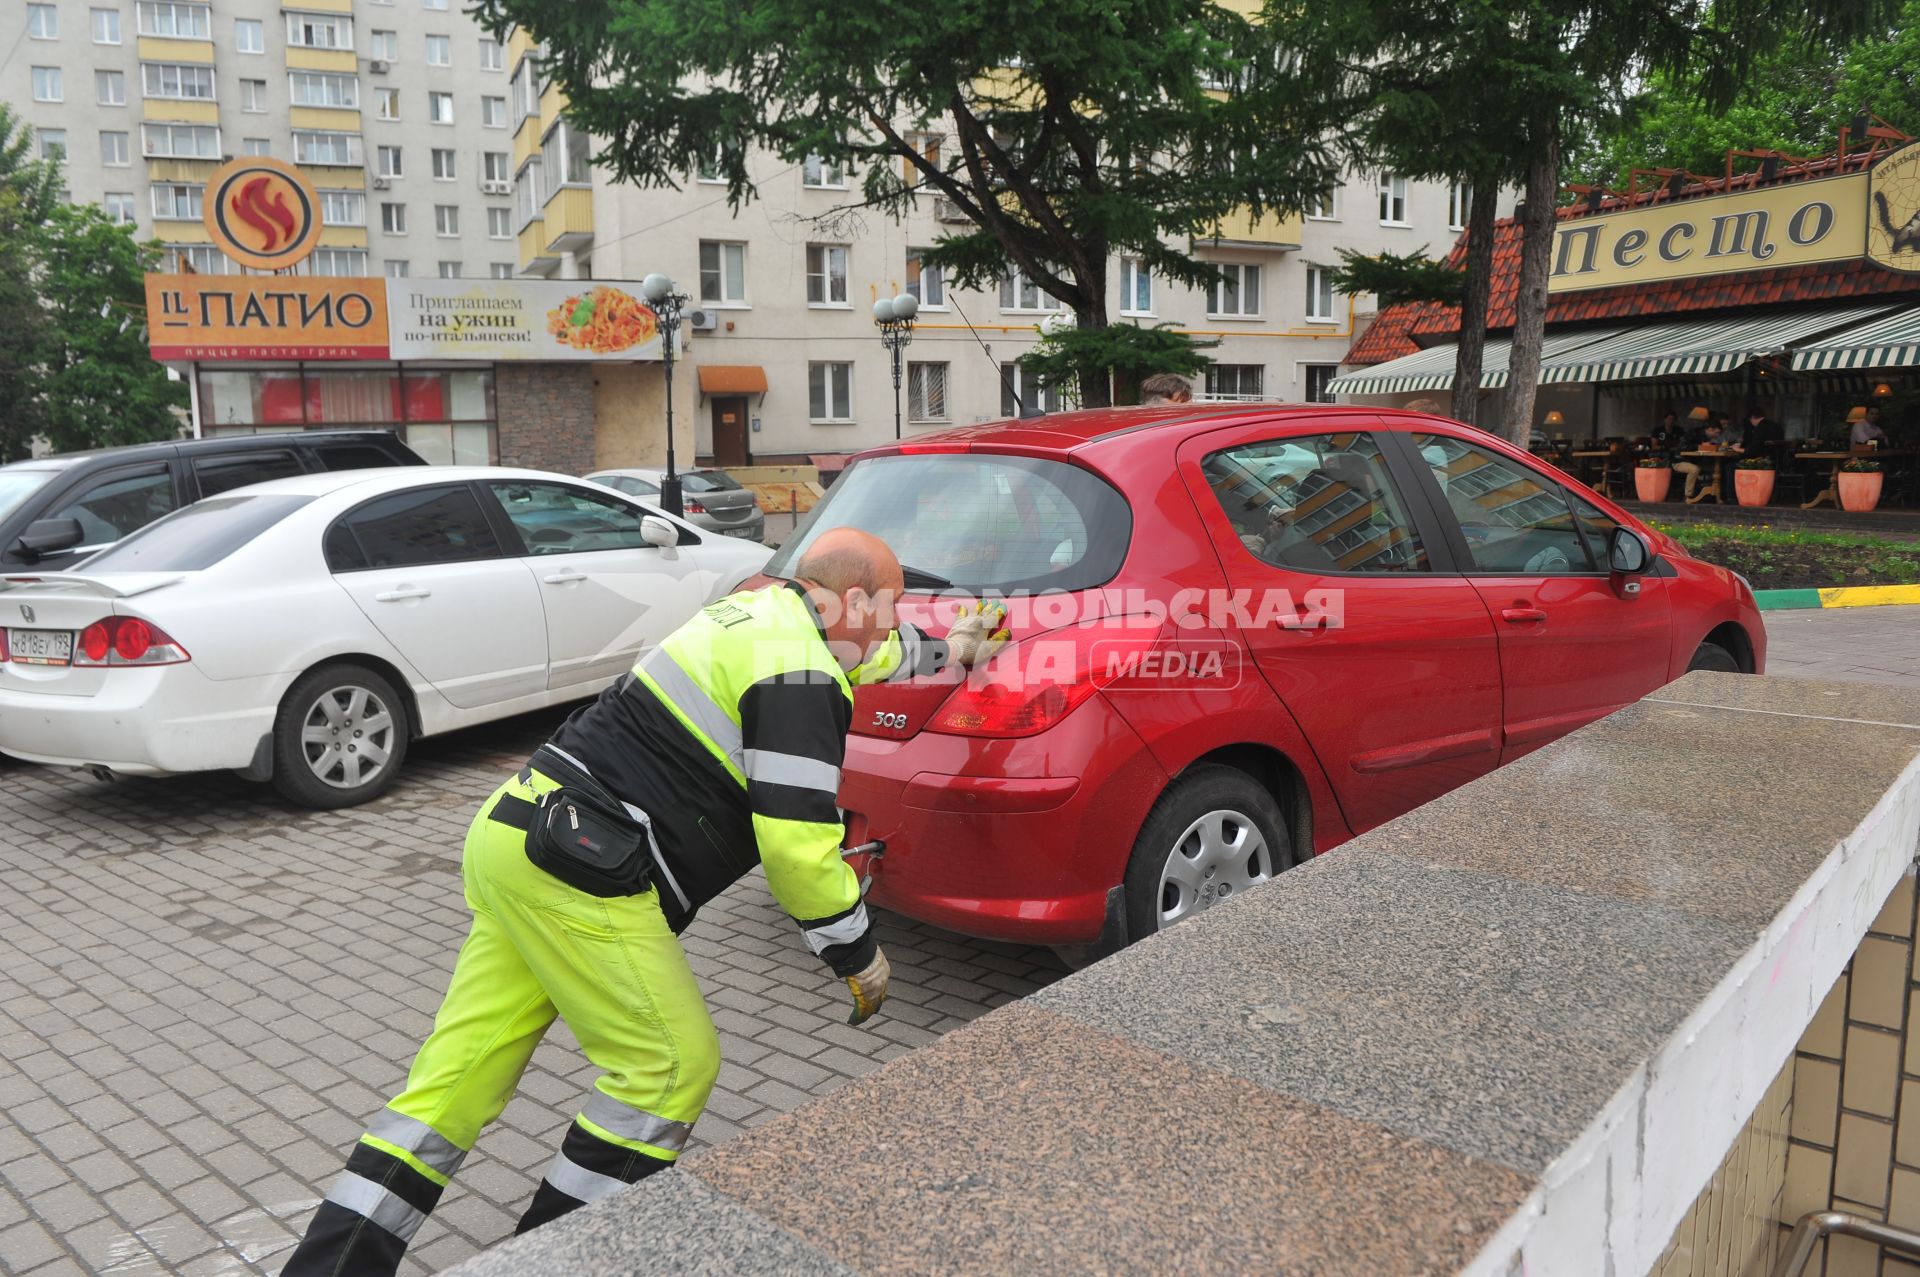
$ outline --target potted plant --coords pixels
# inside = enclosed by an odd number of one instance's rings
[[[1771,499],[1776,481],[1775,462],[1770,456],[1756,456],[1743,457],[1736,465],[1735,484],[1738,503],[1744,507],[1759,507],[1767,505]]]
[[[1842,463],[1838,477],[1839,500],[1843,509],[1850,512],[1867,512],[1875,509],[1881,496],[1884,478],[1880,461],[1869,458],[1857,457]]]
[[[1673,473],[1669,459],[1659,455],[1650,455],[1638,459],[1634,477],[1637,498],[1644,503],[1658,503],[1666,500],[1670,489]]]

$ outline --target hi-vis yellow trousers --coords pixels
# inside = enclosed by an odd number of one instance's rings
[[[284,1270],[285,1277],[354,1277],[394,1273],[407,1246],[478,1136],[510,1100],[535,1048],[557,1013],[603,1073],[567,1134],[517,1231],[523,1232],[673,1164],[705,1105],[719,1067],[719,1042],[684,952],[661,913],[656,892],[604,900],[569,886],[528,861],[523,829],[490,818],[502,793],[529,801],[556,784],[536,771],[525,771],[494,792],[468,830],[463,857],[465,896],[474,918],[431,1033],[412,1064],[405,1089],[372,1121]]]

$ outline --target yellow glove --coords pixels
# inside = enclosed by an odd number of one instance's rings
[[[872,962],[860,972],[844,977],[853,997],[854,1009],[848,1020],[849,1025],[861,1024],[877,1012],[887,995],[891,967],[883,952],[876,948]]]
[[[1011,634],[1005,624],[1007,610],[1004,605],[981,602],[962,606],[945,640],[954,661],[962,666],[972,667],[986,660],[1006,644]]]

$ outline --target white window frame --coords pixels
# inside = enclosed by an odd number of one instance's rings
[[[543,135],[541,146],[543,169],[550,177],[545,196],[549,202],[560,189],[571,187],[584,189],[591,186],[591,142],[562,115]],[[578,160],[579,176],[573,176]],[[556,172],[560,180],[552,180]]]
[[[189,262],[196,273],[225,275],[238,273],[238,267],[218,249],[209,244],[165,244],[164,249],[166,256],[166,273],[180,273],[182,260]]]
[[[1012,412],[1017,413],[1024,409],[1034,409],[1043,414],[1061,411],[1067,404],[1059,386],[1044,387],[1037,377],[1029,373],[1016,362],[1003,360],[1000,365],[999,389],[1002,409],[1012,406]]]
[[[854,420],[851,400],[852,396],[853,362],[844,361],[809,361],[809,420],[811,424],[851,424]],[[825,410],[824,415],[815,415],[813,409],[814,388],[818,381]],[[835,369],[844,370],[836,387]],[[836,402],[836,388],[844,398]]]
[[[263,20],[242,18],[235,21],[234,31],[236,52],[241,54],[260,55],[265,54],[264,27]],[[250,34],[254,37],[251,47],[243,37]]]
[[[1339,193],[1341,188],[1337,184],[1320,193],[1318,205],[1310,200],[1303,214],[1306,220],[1330,222],[1339,221]]]
[[[950,364],[946,361],[910,361],[907,366],[907,418],[914,424],[951,422],[949,393],[951,374]],[[931,382],[937,382],[937,393],[929,395]]]
[[[539,106],[539,74],[536,56],[526,55],[520,60],[510,78],[509,91],[512,127],[516,131],[529,117],[538,120]]]
[[[455,123],[454,114],[454,95],[448,91],[436,91],[430,90],[428,94],[429,102],[429,113],[428,120],[429,124],[450,126]],[[444,106],[444,118],[441,112]]]
[[[101,144],[101,162],[104,167],[131,167],[131,157],[130,134],[123,130],[102,130],[99,135]],[[110,145],[110,139],[117,139],[116,143]]]
[[[157,182],[150,185],[150,210],[154,221],[201,221],[203,213],[205,185],[201,183]]]
[[[323,226],[366,227],[366,197],[364,191],[349,189],[321,189],[317,192],[320,198]]]
[[[95,74],[97,103],[102,106],[117,107],[126,106],[126,88],[124,71],[115,69],[96,69]]]
[[[451,37],[443,34],[428,33],[425,37],[425,58],[427,66],[451,67]],[[436,50],[445,55],[438,59],[434,57]]]
[[[358,89],[358,76],[348,73],[302,70],[292,70],[288,72],[289,106],[357,110],[359,106]]]
[[[448,182],[457,181],[458,166],[457,161],[457,150],[453,148],[430,148],[430,169],[433,180]]]
[[[402,202],[383,201],[381,205],[381,229],[383,234],[397,236],[407,235],[407,205]]]
[[[286,41],[289,47],[351,52],[355,49],[354,22],[351,14],[311,12],[286,9]]]
[[[1048,294],[1033,281],[1026,278],[1019,266],[1012,266],[1000,280],[999,289],[1000,310],[1004,313],[1050,313],[1064,310],[1064,303]]]
[[[744,241],[702,240],[699,244],[700,304],[704,307],[732,309],[748,309],[751,297],[747,291],[747,269],[745,265],[748,247]],[[716,264],[712,272],[717,280],[718,296],[707,296],[706,279],[709,272],[706,266],[709,245],[714,248],[713,256]],[[729,253],[729,249],[737,249],[737,253]]]
[[[1471,189],[1469,183],[1453,180],[1448,187],[1448,229],[1458,232],[1465,230],[1470,213]]]
[[[843,165],[837,162],[831,164],[821,156],[809,155],[802,162],[802,186],[807,189],[844,190],[848,189],[847,173]]]
[[[57,5],[45,3],[28,3],[27,8],[27,31],[30,39],[44,41],[54,41],[59,39],[59,11]]]
[[[463,277],[463,262],[456,260],[439,260],[437,264],[437,273],[439,278],[446,279],[455,279]]]
[[[458,239],[460,234],[459,225],[459,209],[458,205],[438,204],[434,206],[435,234],[437,238]]]
[[[294,129],[293,134],[295,163],[326,167],[359,167],[364,164],[361,134],[337,130]],[[327,139],[327,150],[323,159],[318,151],[303,156],[302,143],[316,143],[322,139]],[[334,144],[344,142],[344,155],[337,153]]]
[[[849,294],[849,271],[850,253],[848,245],[809,243],[805,248],[807,305],[815,309],[850,309]]]
[[[511,210],[502,206],[488,206],[486,210],[487,220],[487,234],[489,239],[506,240],[513,238]]]
[[[375,86],[375,114],[377,119],[386,122],[398,122],[401,118],[401,89],[383,86]]]
[[[63,165],[69,163],[71,154],[66,128],[36,128],[35,133],[37,152],[40,159]]]
[[[1139,257],[1123,256],[1121,260],[1121,301],[1119,313],[1124,316],[1154,316],[1151,269]],[[1144,282],[1147,303],[1144,308],[1137,305],[1137,290]]]
[[[1314,399],[1310,382],[1315,369],[1325,369],[1322,388],[1324,391],[1324,382],[1338,375],[1339,364],[1333,363],[1303,361],[1297,364],[1296,384],[1300,386],[1300,398],[1302,402],[1338,402],[1334,398]]]
[[[213,65],[194,63],[141,62],[143,96],[148,99],[194,101],[217,101],[216,79]],[[200,88],[204,76],[205,94],[187,92],[189,78],[194,82],[193,88]],[[169,77],[173,82],[169,92]]]
[[[1264,364],[1229,364],[1215,363],[1208,365],[1202,384],[1202,400],[1210,402],[1257,402],[1266,399]],[[1220,379],[1219,373],[1227,369],[1233,369],[1233,390],[1225,391],[1217,388]],[[1246,384],[1248,371],[1253,374],[1254,387],[1249,391]]]
[[[1306,268],[1306,299],[1305,320],[1309,323],[1336,323],[1334,295],[1329,268],[1309,263]]]
[[[1408,227],[1408,185],[1406,177],[1383,171],[1380,176],[1378,185],[1379,225],[1395,227]]]
[[[1224,282],[1212,283],[1207,290],[1207,313],[1210,318],[1237,320],[1262,319],[1266,291],[1264,273],[1260,264],[1237,262],[1214,262],[1214,266],[1233,275],[1234,310],[1224,309],[1228,287]],[[1244,308],[1248,291],[1254,293],[1254,309]],[[1254,283],[1250,291],[1247,284],[1250,278]]]
[[[244,113],[266,113],[266,101],[267,81],[263,79],[242,78],[239,82],[241,99],[240,109]]]
[[[144,158],[173,159],[219,159],[223,153],[218,125],[170,123],[149,121],[142,124],[142,154]],[[184,152],[178,149],[177,143],[183,136],[194,143]],[[156,146],[156,138],[163,142],[165,146]]]
[[[376,147],[376,176],[392,179],[404,177],[404,160],[403,149],[400,145],[381,144]]]
[[[203,3],[189,3],[182,0],[139,0],[136,4],[136,30],[139,35],[172,39],[211,41],[211,5]],[[180,30],[181,17],[189,17],[189,27],[197,26],[198,30]]]
[[[36,102],[56,104],[64,102],[64,82],[63,69],[59,67],[31,66],[31,86],[32,100]]]
[[[104,192],[102,206],[107,215],[116,225],[137,225],[137,212],[135,195],[130,192]]]
[[[93,44],[106,46],[120,46],[123,42],[120,10],[116,9],[95,7],[89,10],[90,19],[89,24]]]
[[[482,160],[481,181],[486,182],[508,182],[512,181],[511,166],[511,153],[504,151],[482,151],[481,156]]]
[[[479,40],[479,59],[480,69],[487,71],[504,71],[504,48],[501,43],[483,35]]]
[[[541,173],[542,161],[537,154],[524,161],[515,173],[513,193],[516,229],[521,231],[542,217],[543,201],[541,190]]]
[[[503,129],[507,128],[507,98],[502,95],[483,95],[481,99],[482,107],[482,127],[488,128]]]
[[[496,262],[490,264],[489,269],[490,278],[497,279],[510,279],[514,277],[516,269],[515,264],[510,262]]]
[[[921,310],[942,311],[949,309],[947,301],[947,285],[942,268],[924,263],[924,249],[909,247],[905,264],[906,292],[918,299]]]
[[[384,263],[383,274],[389,278],[410,278],[410,263],[403,259],[389,259]]]
[[[314,276],[331,277],[345,277],[364,276],[370,261],[368,250],[361,248],[327,246],[316,248],[302,266],[302,273]],[[322,265],[341,268],[321,270]]]
[[[399,34],[396,30],[373,29],[369,31],[370,44],[369,57],[375,60],[385,61],[391,64],[399,61]]]
[[[271,139],[265,138],[244,137],[242,141],[242,147],[241,154],[249,156],[266,156],[271,154]]]

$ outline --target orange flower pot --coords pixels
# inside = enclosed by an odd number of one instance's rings
[[[1873,471],[1850,472],[1842,470],[1838,476],[1838,490],[1840,503],[1843,509],[1850,512],[1868,512],[1876,508],[1881,496],[1885,472]]]
[[[1666,500],[1672,483],[1673,473],[1671,467],[1636,467],[1634,472],[1636,495],[1642,503],[1658,503]]]
[[[1742,507],[1754,507],[1765,506],[1770,501],[1776,481],[1776,471],[1768,469],[1735,469],[1735,484],[1738,502]]]

